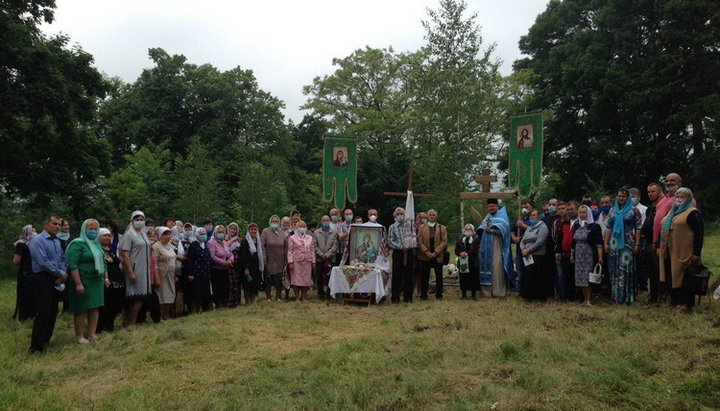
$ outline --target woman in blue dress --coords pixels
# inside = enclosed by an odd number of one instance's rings
[[[604,239],[604,247],[608,255],[608,266],[611,285],[612,297],[616,302],[629,304],[635,301],[638,288],[636,273],[635,256],[640,250],[639,246],[641,222],[641,217],[640,213],[629,200],[629,192],[627,188],[621,188],[618,192],[614,207],[610,210],[607,221],[607,229]]]

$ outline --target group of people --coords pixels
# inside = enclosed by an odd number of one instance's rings
[[[630,304],[636,301],[639,292],[649,290],[648,303],[658,303],[664,295],[669,294],[670,304],[682,312],[694,306],[695,294],[685,274],[687,269],[700,261],[703,244],[704,228],[703,217],[698,209],[691,190],[682,186],[681,176],[672,172],[664,180],[664,186],[654,181],[647,186],[648,205],[642,204],[640,191],[636,188],[620,188],[614,199],[605,194],[597,203],[587,194],[579,201],[562,202],[552,198],[543,208],[542,213],[529,202],[522,204],[521,218],[515,223],[510,235],[516,246],[515,264],[521,295],[530,300],[543,300],[555,296],[562,300],[580,299],[587,305],[592,305],[593,288],[617,302]],[[590,282],[591,273],[602,279],[598,285]]]
[[[78,238],[70,239],[69,221],[50,214],[38,235],[30,224],[24,227],[17,243],[13,262],[19,266],[15,318],[19,321],[34,317],[30,352],[41,352],[53,334],[59,302],[64,300],[63,310],[73,314],[76,340],[85,345],[103,331],[113,331],[117,316],[122,312],[122,324],[127,328],[150,317],[154,322],[207,310],[253,303],[262,293],[267,302],[288,300],[291,286],[297,301],[305,301],[312,285],[320,297],[326,297],[331,267],[348,263],[350,226],[364,221],[349,208],[342,211],[333,208],[316,223],[306,224],[297,210],[284,217],[272,215],[263,231],[255,222],[248,223],[244,237],[238,224],[216,225],[208,218],[199,225],[167,218],[158,226],[141,211],[134,211],[123,233],[115,220],[83,220]],[[613,199],[605,195],[596,203],[587,195],[579,202],[550,199],[541,211],[528,202],[522,204],[519,220],[512,225],[506,208],[496,200],[487,200],[487,214],[477,228],[467,223],[454,246],[462,298],[503,297],[515,288],[523,298],[543,301],[553,296],[561,300],[580,299],[591,306],[593,292],[589,274],[600,271],[604,274],[598,288],[619,303],[632,303],[650,278],[650,302],[657,302],[667,290],[674,306],[683,310],[693,306],[694,299],[683,279],[686,268],[700,259],[703,242],[703,220],[689,189],[681,187],[680,175],[669,174],[662,185],[653,182],[646,188],[650,205],[640,204],[640,190],[621,188]],[[374,250],[391,256],[391,303],[412,302],[414,297],[428,298],[431,271],[435,277],[435,298],[443,300],[444,266],[450,263],[447,227],[439,223],[436,209],[418,213],[414,218],[405,218],[405,210],[399,207],[393,212],[395,222],[386,229],[382,246]],[[367,225],[379,227],[377,210],[369,209]]]

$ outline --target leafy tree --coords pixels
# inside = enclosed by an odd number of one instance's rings
[[[561,175],[560,193],[569,198],[578,196],[589,186],[586,175],[597,181],[605,181],[613,191],[623,184],[642,186],[671,171],[681,172],[687,185],[710,183],[704,175],[709,155],[717,155],[718,137],[714,127],[720,107],[720,2],[707,0],[689,2],[672,0],[653,1],[635,0],[552,0],[520,42],[520,48],[528,57],[515,62],[515,68],[532,70],[531,85],[537,89],[532,105],[552,111],[552,116],[546,124],[546,166]]]
[[[63,35],[47,37],[38,29],[41,23],[52,23],[55,1],[5,1],[0,12],[0,144],[3,148],[0,158],[0,182],[7,194],[23,196],[36,194],[41,202],[56,194],[71,197],[74,215],[83,214],[85,199],[93,189],[92,185],[100,175],[108,170],[108,146],[88,128],[94,119],[96,101],[105,95],[106,85],[98,71],[92,66],[93,58],[78,46],[68,47],[69,38]]]

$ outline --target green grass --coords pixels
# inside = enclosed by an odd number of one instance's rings
[[[42,356],[27,356],[31,322],[19,325],[8,319],[14,302],[14,283],[7,275],[0,283],[0,357],[0,409],[57,409],[80,408],[117,409],[177,409],[239,408],[248,409],[490,409],[495,403],[497,409],[714,409],[720,404],[720,330],[711,326],[720,313],[720,302],[703,302],[693,315],[677,314],[667,307],[609,305],[604,302],[590,308],[575,304],[528,304],[514,297],[502,300],[459,301],[451,291],[444,301],[367,308],[318,303],[273,303],[213,312],[104,335],[87,347],[74,344],[70,316],[60,315],[51,347]],[[720,235],[708,236],[703,258],[713,272],[720,273]]]

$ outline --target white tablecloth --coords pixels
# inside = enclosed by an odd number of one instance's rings
[[[377,268],[366,274],[351,287],[346,278],[341,267],[333,267],[331,273],[329,284],[331,297],[334,298],[336,294],[355,293],[374,293],[377,303],[385,296],[390,294],[391,286],[391,277],[387,272],[387,284],[384,283],[383,278],[382,271]]]

